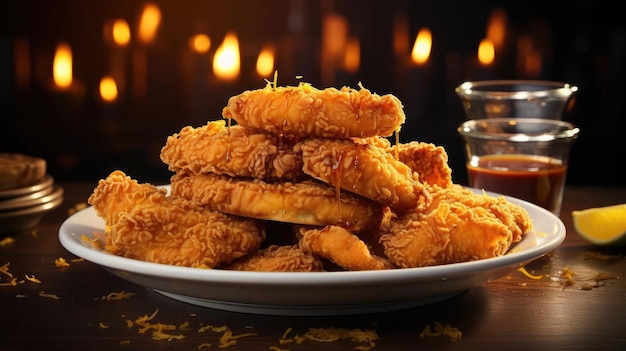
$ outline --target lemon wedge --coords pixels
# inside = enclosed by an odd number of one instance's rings
[[[609,245],[626,244],[626,204],[618,204],[609,206],[593,208],[577,211],[572,211],[572,217],[574,226],[577,233],[592,243],[599,245]]]

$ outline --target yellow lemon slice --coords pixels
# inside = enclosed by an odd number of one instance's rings
[[[626,204],[620,204],[603,207],[591,208],[579,211],[572,211],[572,217],[574,226],[579,235],[591,242],[598,245],[605,245],[626,244]]]

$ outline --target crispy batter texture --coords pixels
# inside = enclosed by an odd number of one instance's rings
[[[339,138],[381,136],[389,136],[399,129],[406,119],[401,102],[393,95],[377,95],[362,87],[358,90],[346,87],[340,89],[330,88],[319,90],[307,84],[301,84],[297,87],[274,87],[269,84],[265,88],[246,91],[230,98],[222,113],[224,119],[233,119],[242,126],[259,130],[265,130],[278,135],[290,135],[297,138],[313,136]]]
[[[259,250],[253,254],[240,259],[227,266],[221,268],[225,269],[245,271],[282,272],[320,272],[324,271],[323,262],[318,258],[312,254],[301,249],[296,246],[286,246],[273,245]]]
[[[346,192],[337,194],[333,188],[325,184],[313,181],[270,183],[255,179],[251,180],[229,177],[209,173],[200,175],[174,175],[171,179],[171,190],[173,195],[179,196],[215,210],[235,215],[282,222],[323,226],[331,224],[340,225],[358,231],[379,226],[382,215],[380,205],[369,200]]]
[[[450,188],[441,189],[433,194],[432,202],[426,211],[414,211],[392,220],[384,226],[380,240],[384,247],[386,256],[395,264],[403,268],[437,265],[484,259],[503,255],[509,249],[511,244],[521,239],[522,234],[533,227],[527,212],[521,207],[508,201],[503,197],[496,198],[485,195],[478,195],[457,185]]]
[[[160,154],[161,160],[174,172],[184,172],[192,174],[200,174],[209,172],[232,176],[249,177],[271,181],[280,179],[295,180],[302,176],[302,161],[292,150],[292,146],[285,137],[279,141],[279,136],[265,132],[255,132],[236,125],[227,128],[224,119],[207,123],[203,127],[195,128],[189,126],[183,127],[179,133],[169,136]]]
[[[448,156],[446,150],[442,147],[430,143],[414,141],[403,143],[392,144],[389,140],[379,137],[373,137],[366,140],[367,143],[384,149],[400,161],[409,167],[412,171],[418,175],[418,179],[421,183],[429,185],[436,185],[442,188],[446,188],[453,185],[451,176],[452,171],[448,164]]]
[[[448,164],[448,156],[444,148],[430,143],[414,141],[407,143],[402,143],[398,144],[398,157],[399,161],[407,165],[413,172],[417,173],[420,182],[431,185],[436,185],[442,188],[447,188],[453,186],[452,177],[452,171]]]
[[[339,266],[345,269],[354,271],[361,270],[379,270],[393,268],[389,261],[383,258],[372,254],[366,243],[361,240],[358,236],[341,227],[331,225],[323,228],[311,228],[303,227],[299,228],[300,239],[298,245],[304,250],[328,259]]]
[[[356,138],[346,139],[311,138],[298,143],[294,148],[297,152],[302,154],[303,168],[305,173],[315,178],[342,189],[362,196],[392,208],[397,211],[404,211],[418,207],[420,197],[428,197],[425,187],[407,165],[399,161],[383,149]]]
[[[183,266],[211,268],[228,263],[258,249],[265,238],[265,233],[262,222],[251,219],[240,218],[201,208],[184,199],[169,197],[164,189],[160,189],[150,184],[140,184],[120,171],[114,171],[107,178],[100,181],[88,200],[99,216],[105,220],[106,250],[115,255],[151,262]]]

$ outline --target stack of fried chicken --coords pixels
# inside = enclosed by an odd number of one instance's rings
[[[531,221],[525,209],[500,197],[478,194],[453,183],[444,148],[423,142],[399,143],[397,135],[405,119],[402,103],[393,95],[377,95],[364,88],[317,89],[309,84],[281,87],[269,83],[265,88],[246,91],[230,98],[221,119],[196,128],[188,126],[168,138],[160,154],[162,160],[174,174],[171,179],[170,192],[148,183],[140,184],[118,169],[99,182],[89,200],[105,223],[106,250],[114,254],[147,261],[182,266],[257,271],[291,271],[372,270],[419,267],[461,262],[501,256],[531,228]],[[396,142],[388,141],[395,134]]]

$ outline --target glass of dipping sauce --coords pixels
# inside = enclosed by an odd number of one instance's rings
[[[578,90],[576,86],[564,82],[533,80],[487,80],[465,82],[458,86],[455,91],[461,100],[468,119],[520,117],[532,118],[563,119],[569,110],[573,109],[575,95]]]
[[[492,118],[468,120],[458,127],[458,133],[464,138],[469,182],[471,187],[514,197],[539,205],[558,216],[560,213],[569,157],[572,144],[581,130],[572,124],[564,121],[538,118],[516,118]]]

